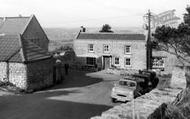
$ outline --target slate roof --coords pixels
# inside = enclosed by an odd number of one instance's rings
[[[25,60],[26,61],[34,61],[42,59],[50,58],[51,57],[50,53],[38,46],[32,42],[31,42],[28,40],[22,39],[22,44],[23,52]]]
[[[8,60],[14,62],[20,62],[22,60],[19,52],[18,52],[21,48],[21,46],[19,44],[19,40],[17,36],[10,35],[8,36],[0,36],[0,61],[6,61]]]
[[[24,30],[26,26],[29,21],[30,17],[6,17],[2,18],[1,16],[0,25],[0,34],[22,34],[22,33]]]
[[[51,56],[47,51],[41,48],[37,45],[28,40],[22,38],[22,36],[21,36],[28,25],[32,19],[33,18],[35,18],[35,16],[33,15],[29,17],[0,17],[0,61],[15,62],[26,62],[35,61],[43,59],[50,58]]]
[[[101,40],[106,39],[121,40],[145,40],[145,35],[143,34],[125,34],[109,33],[82,33],[80,32],[76,38],[77,39],[103,39]]]
[[[0,61],[17,62],[27,62],[39,60],[44,59],[50,58],[51,56],[48,52],[28,40],[22,39],[20,35],[6,35],[4,36],[0,36]]]

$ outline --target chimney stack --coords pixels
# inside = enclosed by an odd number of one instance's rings
[[[81,27],[80,32],[86,32],[86,28],[82,26]]]

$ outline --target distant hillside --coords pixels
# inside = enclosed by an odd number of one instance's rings
[[[69,40],[73,40],[74,37],[75,39],[75,37],[79,31],[79,29],[71,28],[73,29],[59,28],[44,28],[45,31],[49,39],[49,40],[56,41],[63,41],[67,40],[67,41]]]
[[[62,46],[71,46],[72,48],[73,40],[76,37],[80,30],[80,28],[44,28],[45,31],[50,41],[49,46],[49,50],[51,51]],[[144,32],[142,28],[136,27],[129,27],[131,28],[124,27],[120,28],[122,27],[116,27],[118,28],[113,28],[111,29],[115,32],[113,33],[142,33]],[[86,32],[93,32],[91,33],[100,32],[98,31],[102,28],[86,28]]]
[[[44,28],[45,31],[49,39],[55,41],[64,41],[73,40],[77,35],[80,30],[80,28]],[[115,27],[117,28],[112,28],[112,30],[116,33],[143,33],[143,29],[138,27]],[[102,28],[88,28],[87,26],[86,31],[87,32],[100,32],[98,31]]]

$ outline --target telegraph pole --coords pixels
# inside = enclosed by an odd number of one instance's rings
[[[147,70],[153,69],[152,68],[152,50],[151,35],[151,19],[152,15],[149,9],[148,12],[144,17],[148,20],[148,22],[147,26],[148,24],[147,29],[148,31],[146,45],[146,51],[147,65]]]

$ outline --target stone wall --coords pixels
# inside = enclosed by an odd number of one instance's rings
[[[148,93],[142,96],[135,99],[135,113],[136,117],[139,117],[139,119],[147,119],[149,115],[153,113],[155,109],[157,109],[161,104],[166,103],[170,103],[174,101],[183,88],[183,82],[182,85],[178,85],[178,87],[166,88],[159,89],[155,89]],[[133,102],[129,102],[128,103],[119,105],[112,108],[104,112],[99,116],[93,117],[90,119],[131,119],[132,117]],[[170,80],[176,80],[180,82],[180,80],[185,81],[184,70],[177,67],[176,66],[172,72],[172,79]]]
[[[7,82],[7,81],[13,84],[17,87],[21,88],[22,89],[26,89],[27,85],[26,78],[26,66],[22,63],[15,63],[9,62],[8,64],[5,62],[0,62],[0,81]],[[8,67],[8,71],[7,69]]]
[[[119,57],[119,65],[117,65],[117,67],[129,69],[145,69],[146,67],[146,57],[145,40],[107,40],[101,39],[103,40],[98,40],[84,39],[86,40],[79,39],[75,39],[74,42],[74,49],[77,56],[79,56],[87,54],[96,55],[100,61],[103,55],[107,56],[111,55],[112,56],[111,63],[115,65],[114,63],[114,59],[115,57]],[[125,45],[130,45],[131,47],[131,53],[129,54],[125,54],[124,49]],[[110,49],[110,52],[108,53],[104,53],[103,50],[103,45],[105,44],[109,45]],[[88,44],[94,44],[94,51],[93,53],[89,53],[88,50]],[[125,58],[131,58],[131,67],[125,66]],[[87,61],[83,60],[82,63],[84,63]]]
[[[7,67],[7,63],[5,62],[0,62],[0,81],[5,81],[7,78],[7,69],[6,71]]]
[[[26,89],[27,87],[27,81],[26,81],[27,79],[26,74],[27,72],[26,65],[22,63],[9,63],[9,82],[13,84],[17,87],[21,88],[22,89]]]
[[[135,99],[135,117],[139,117],[139,119],[147,119],[147,118],[150,114],[154,112],[155,109],[159,107],[162,103],[166,103],[174,101],[174,100],[179,92],[182,90],[178,89],[172,89],[166,88],[168,89],[160,90],[156,89],[152,91],[151,92],[144,95]],[[114,108],[109,109],[109,110],[102,113],[101,116],[92,117],[91,119],[132,119],[132,115],[133,103],[131,102],[127,102],[129,103],[119,105],[114,107]]]
[[[38,61],[32,63],[28,63],[27,66],[27,76],[28,80],[27,81],[28,85],[28,89],[32,89],[37,90],[48,87],[49,86],[53,85],[53,66],[54,62],[53,59],[48,59],[44,60]]]

